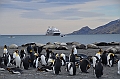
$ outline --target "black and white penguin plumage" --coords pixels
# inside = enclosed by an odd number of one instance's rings
[[[92,58],[93,62],[93,67],[94,69],[96,64],[99,60],[99,58],[97,56],[93,56]]]
[[[30,58],[29,56],[26,56],[22,61],[24,69],[28,70],[28,69],[30,65],[30,61],[31,63]]]
[[[4,63],[4,65],[9,66],[10,66],[11,62],[11,58],[12,59],[10,54],[8,52],[6,55],[5,53],[3,57]]]
[[[62,66],[65,66],[66,64],[66,58],[65,54],[61,53],[63,54],[60,54],[60,58],[62,62]]]
[[[61,73],[61,66],[62,64],[60,58],[59,58],[57,53],[56,58],[53,66],[53,70],[54,74],[58,75],[59,73],[60,71]]]
[[[87,73],[89,73],[87,71],[91,66],[91,65],[88,59],[81,59],[80,62],[80,67],[78,68],[80,68],[82,72]]]
[[[99,60],[97,64],[96,62],[95,69],[95,74],[97,78],[100,78],[103,74],[103,66],[100,60]]]
[[[104,51],[102,55],[101,56],[102,63],[103,65],[107,65],[107,53],[106,55],[107,51]]]
[[[40,59],[37,55],[36,58],[35,58],[33,63],[33,67],[38,68],[39,64],[39,61]]]
[[[120,59],[118,62],[118,74],[120,74]]]
[[[7,70],[13,74],[22,74],[23,73],[21,69],[14,67],[16,68],[7,68]]]
[[[98,51],[95,56],[97,56],[100,60],[101,58],[101,53],[104,51],[101,49],[99,49],[99,53]]]
[[[69,62],[71,62],[75,63],[76,61],[75,55],[73,53],[69,55]]]
[[[67,66],[67,70],[69,73],[69,75],[76,75],[76,67],[75,63],[71,62],[68,62],[66,66]]]
[[[0,71],[4,71],[5,70],[7,66],[4,65],[4,62],[3,57],[0,56]]]
[[[42,55],[40,56],[41,60],[41,64],[42,66],[46,66],[47,64],[45,55]]]
[[[18,53],[16,53],[15,59],[16,67],[20,68],[21,66],[21,59]]]
[[[6,54],[3,55],[4,64],[6,67],[9,61],[8,56],[8,55]]]
[[[113,53],[109,53],[107,57],[107,65],[110,67],[112,67],[114,63],[114,54]]]
[[[26,54],[26,52],[23,48],[20,52],[20,57],[21,59],[25,58]]]

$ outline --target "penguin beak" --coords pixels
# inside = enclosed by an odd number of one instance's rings
[[[6,69],[9,71],[12,69],[8,68]]]
[[[88,64],[87,67],[88,70],[90,68],[90,64]]]

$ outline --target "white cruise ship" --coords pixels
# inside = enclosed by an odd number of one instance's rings
[[[55,36],[59,36],[61,34],[60,30],[54,27],[49,27],[47,30],[46,35]]]

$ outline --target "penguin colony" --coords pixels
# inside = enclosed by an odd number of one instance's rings
[[[120,61],[115,54],[111,53],[109,53],[106,51],[102,51],[102,49],[101,49],[97,52],[95,56],[87,56],[83,54],[77,54],[77,50],[75,46],[75,44],[72,48],[72,50],[69,56],[67,56],[63,53],[55,53],[52,51],[48,49],[45,50],[47,51],[43,54],[41,54],[43,47],[39,47],[35,45],[33,48],[30,44],[26,49],[27,51],[26,53],[25,49],[23,49],[21,51],[15,50],[11,55],[8,51],[7,48],[6,44],[4,47],[3,54],[4,55],[0,56],[0,70],[6,70],[13,74],[24,74],[23,71],[23,70],[27,70],[31,67],[35,68],[38,71],[52,72],[56,75],[59,75],[61,71],[61,67],[64,66],[65,66],[66,72],[68,72],[68,75],[75,76],[77,71],[75,70],[80,69],[80,71],[84,73],[88,73],[89,75],[88,69],[93,68],[93,74],[98,78],[102,77],[103,73],[104,75],[103,70],[104,68],[102,67],[107,66],[112,67],[115,65],[113,64],[118,64],[118,69],[117,73],[120,74]]]

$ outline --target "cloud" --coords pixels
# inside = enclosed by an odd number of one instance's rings
[[[17,33],[13,31],[13,29],[17,31],[18,34],[28,34],[32,33],[36,34],[41,33],[39,34],[44,34],[48,26],[54,26],[62,31],[62,33],[69,33],[73,31],[73,30],[77,30],[84,26],[88,25],[89,26],[92,28],[94,28],[98,26],[106,23],[112,20],[118,19],[120,16],[120,9],[119,11],[120,1],[118,0],[1,0],[0,3],[0,28],[1,26],[0,32],[3,33],[8,34],[10,33],[15,34]],[[20,28],[22,31],[22,32],[19,30]],[[9,30],[5,29],[8,28]],[[33,31],[31,30],[36,29]]]

